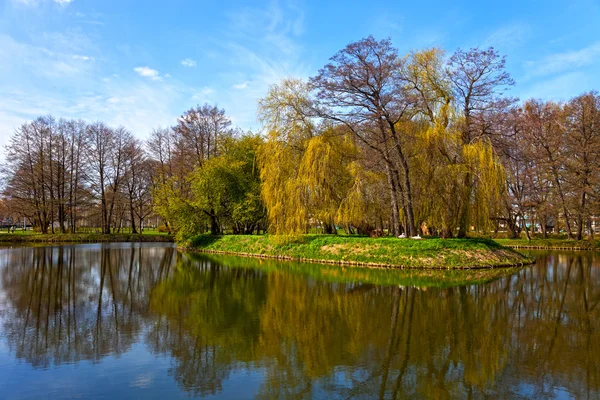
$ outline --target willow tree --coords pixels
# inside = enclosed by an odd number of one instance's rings
[[[268,212],[271,231],[275,233],[305,233],[310,225],[321,225],[324,233],[336,233],[336,222],[348,224],[357,220],[349,211],[352,207],[348,199],[348,193],[354,185],[358,164],[355,164],[358,149],[355,144],[353,135],[343,126],[330,126],[319,122],[315,115],[314,104],[310,96],[310,87],[300,80],[284,80],[278,85],[273,86],[266,97],[260,103],[260,114],[263,122],[269,131],[268,138],[260,153],[262,193]],[[343,203],[344,211],[339,210]]]
[[[258,153],[258,158],[260,170],[261,192],[267,211],[270,231],[277,234],[290,233],[305,233],[308,225],[308,203],[305,189],[298,178],[299,165],[308,140],[313,137],[316,131],[315,122],[310,118],[312,105],[310,98],[310,90],[307,84],[297,79],[286,79],[278,84],[271,86],[266,96],[259,101],[258,117],[268,131],[267,140]]]
[[[346,190],[339,204],[336,219],[340,224],[344,224],[348,233],[353,233],[354,226],[359,234],[369,234],[378,223],[382,232],[384,228],[384,218],[387,222],[389,210],[389,198],[386,194],[386,174],[374,166],[368,166],[364,156],[350,162],[346,166],[346,170],[350,177],[349,185]]]
[[[407,152],[410,156],[411,170],[415,173],[413,179],[413,190],[421,200],[415,204],[415,211],[419,221],[435,228],[444,237],[452,236],[456,227],[462,224],[474,224],[484,228],[489,225],[489,219],[499,198],[499,193],[502,187],[502,170],[489,138],[483,134],[475,135],[469,140],[464,140],[464,119],[460,111],[460,104],[454,92],[453,72],[445,68],[444,51],[435,48],[411,53],[406,59],[403,65],[402,76],[406,83],[406,87],[413,99],[414,117],[409,121],[398,122],[399,129],[414,139],[407,144]]]

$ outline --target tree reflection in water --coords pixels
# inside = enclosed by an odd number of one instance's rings
[[[2,334],[12,355],[40,368],[85,360],[97,361],[106,355],[126,353],[134,343],[143,342],[151,353],[170,356],[172,365],[171,373],[182,389],[196,395],[219,394],[227,381],[235,378],[234,372],[249,371],[262,375],[258,397],[389,398],[554,397],[560,390],[579,398],[600,397],[600,260],[590,253],[538,255],[537,264],[504,274],[490,273],[491,282],[448,287],[412,287],[411,282],[424,282],[419,273],[398,271],[395,284],[381,285],[353,281],[351,273],[331,269],[328,280],[307,272],[326,267],[304,266],[260,260],[185,255],[170,247],[95,245],[5,249],[0,260],[3,295]],[[379,282],[381,272],[361,272],[366,282]],[[485,280],[485,273],[476,273],[474,282]],[[387,271],[385,283],[394,283]]]

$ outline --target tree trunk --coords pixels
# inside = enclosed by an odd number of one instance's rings
[[[468,213],[470,204],[470,200],[472,189],[472,182],[471,175],[468,171],[465,175],[463,182],[463,198],[461,203],[461,207],[459,213],[459,231],[457,237],[460,238],[466,238],[468,231]]]
[[[403,204],[406,216],[407,216],[407,228],[406,236],[417,236],[417,231],[414,218],[414,210],[410,180],[409,168],[408,163],[404,155],[400,141],[393,122],[387,120],[390,128],[391,135],[394,141],[394,146],[402,167],[403,177],[403,185],[401,185],[403,190]],[[396,237],[400,233],[395,233]]]
[[[133,234],[137,234],[137,232],[135,220],[136,217],[135,216],[133,202],[130,194],[130,210],[131,226],[132,228],[131,233]]]
[[[578,240],[582,240],[583,238],[584,213],[586,202],[586,194],[585,189],[582,193],[580,203],[580,208],[578,212],[577,219],[577,234],[576,239]]]
[[[399,209],[397,187],[394,176],[393,169],[388,160],[386,163],[386,174],[388,179],[388,183],[390,194],[392,210],[392,227],[391,225],[393,235],[397,237],[400,235],[400,226]]]
[[[218,235],[221,233],[217,218],[214,214],[214,210],[211,210],[211,212],[209,215],[211,222],[211,228],[210,226],[211,231],[211,235]]]

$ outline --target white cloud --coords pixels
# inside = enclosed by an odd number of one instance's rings
[[[526,63],[526,67],[532,76],[542,76],[554,74],[590,65],[596,62],[600,59],[600,41],[589,46],[579,50],[575,50],[552,54],[545,57],[538,61],[530,61]]]
[[[247,88],[248,84],[250,83],[249,81],[245,81],[245,82],[238,84],[234,84],[233,87],[234,89],[238,89],[239,90]]]
[[[274,2],[271,7],[242,9],[239,14],[233,15],[218,33],[218,37],[205,52],[206,57],[221,58],[223,65],[209,81],[197,76],[196,83],[181,82],[153,64],[128,64],[136,54],[129,48],[116,46],[115,54],[100,48],[98,42],[78,29],[58,32],[40,32],[34,41],[24,42],[0,33],[0,59],[7,61],[0,63],[0,144],[7,141],[20,122],[31,120],[41,115],[51,114],[58,118],[80,118],[90,121],[101,120],[112,126],[122,125],[141,138],[146,137],[155,127],[172,125],[182,112],[191,106],[208,102],[224,107],[234,123],[245,129],[256,128],[256,100],[264,96],[270,85],[287,76],[305,78],[314,70],[307,62],[306,53],[297,40],[304,30],[302,13]],[[52,0],[37,0],[53,4]],[[121,55],[124,60],[114,60]],[[0,161],[4,158],[0,149]]]
[[[158,71],[149,67],[145,66],[141,66],[143,67],[138,67],[134,68],[134,71],[143,77],[147,77],[153,80],[160,80],[161,78]]]
[[[57,118],[79,118],[89,121],[101,120],[112,126],[123,125],[139,137],[146,137],[154,127],[172,125],[196,90],[171,78],[166,82],[160,80],[160,75],[148,67],[140,69],[136,73],[146,75],[145,80],[117,75],[118,70],[103,71],[105,55],[94,62],[97,51],[95,43],[79,36],[67,34],[42,34],[32,43],[20,41],[6,34],[0,34],[0,80],[0,164],[5,156],[4,147],[9,141],[15,130],[21,123],[32,120],[39,116],[51,114]]]
[[[188,67],[196,67],[197,64],[196,61],[189,58],[187,58],[183,60],[182,59],[181,63],[183,66]]]
[[[12,0],[13,3],[21,4],[29,6],[34,6],[46,0]],[[62,6],[65,6],[73,2],[73,0],[53,0],[53,2],[58,4]]]

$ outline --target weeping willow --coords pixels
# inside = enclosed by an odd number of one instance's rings
[[[259,150],[258,157],[261,182],[261,194],[266,206],[270,232],[276,234],[290,234],[305,233],[307,229],[308,204],[306,188],[300,183],[298,166],[300,161],[300,156],[292,147],[281,141],[275,132],[271,132],[266,142]]]
[[[473,185],[473,191],[468,208],[469,211],[468,220],[474,224],[478,229],[487,229],[491,227],[491,216],[497,213],[501,197],[502,185],[504,184],[506,174],[503,168],[493,150],[492,144],[484,140],[480,140],[463,147],[463,155],[466,166],[474,178]]]
[[[360,233],[367,233],[374,226],[376,221],[383,219],[383,215],[387,215],[388,211],[386,206],[390,203],[384,195],[388,193],[385,189],[386,178],[384,173],[367,170],[359,161],[354,161],[347,166],[347,170],[351,177],[351,183],[345,195],[341,200],[336,217],[337,222],[344,225],[357,227]]]
[[[443,236],[454,236],[454,231],[461,223],[461,212],[467,211],[466,218],[469,226],[475,226],[479,229],[487,229],[491,227],[491,218],[499,205],[504,176],[504,170],[493,150],[491,143],[482,139],[469,144],[463,144],[459,131],[452,126],[446,127],[436,123],[424,129],[416,142],[421,144],[418,154],[413,161],[421,175],[415,178],[417,190],[425,200],[418,203],[418,214],[422,222],[437,228]],[[469,186],[465,185],[465,180],[469,180]]]
[[[356,149],[349,136],[327,130],[320,134],[301,141],[301,147],[288,145],[275,133],[271,133],[269,139],[260,152],[260,169],[262,185],[261,193],[268,211],[268,216],[271,232],[279,234],[293,234],[306,232],[310,225],[321,225],[326,233],[334,233],[341,202],[352,185],[353,175],[348,166],[351,159],[355,157]]]

